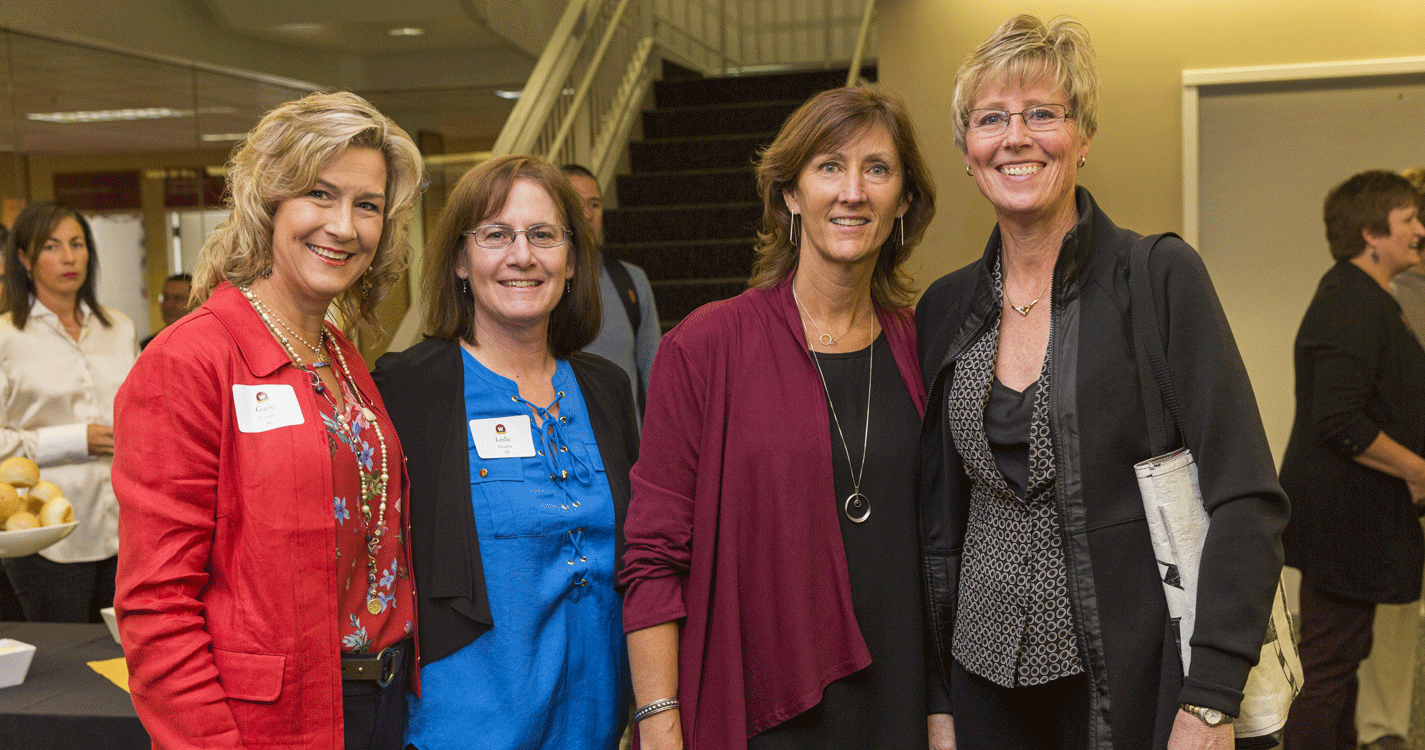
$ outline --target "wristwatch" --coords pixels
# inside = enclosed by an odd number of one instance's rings
[[[1217,727],[1222,725],[1231,723],[1233,718],[1215,709],[1207,708],[1184,703],[1181,706],[1182,710],[1195,716],[1209,727]]]

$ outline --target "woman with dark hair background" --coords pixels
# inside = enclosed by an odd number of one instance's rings
[[[90,224],[73,207],[50,201],[33,202],[18,215],[5,252],[5,312],[0,319],[0,459],[24,455],[41,467],[45,479],[60,487],[72,505],[78,525],[68,537],[37,553],[3,562],[28,621],[99,622],[99,610],[112,604],[118,545],[118,509],[109,476],[114,444],[113,409],[116,392],[135,361],[138,350],[133,322],[120,312],[99,305],[95,291],[99,268]]]

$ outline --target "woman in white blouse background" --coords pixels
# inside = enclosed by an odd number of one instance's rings
[[[26,455],[40,467],[41,477],[59,486],[72,505],[78,525],[68,537],[34,555],[4,560],[4,567],[28,621],[99,622],[98,609],[112,605],[117,551],[117,506],[109,479],[114,440],[112,428],[114,395],[136,359],[138,351],[134,323],[121,312],[99,305],[95,295],[98,267],[90,225],[74,208],[50,201],[36,201],[19,213],[6,246],[4,312],[0,316],[0,459]]]

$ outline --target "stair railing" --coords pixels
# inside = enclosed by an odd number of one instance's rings
[[[872,18],[875,7],[875,0],[867,0],[863,13],[860,28],[856,40],[854,51],[848,71],[846,87],[861,85],[867,82],[861,76],[862,62],[870,31]]]

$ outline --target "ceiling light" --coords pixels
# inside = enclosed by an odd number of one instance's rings
[[[202,142],[234,142],[246,138],[247,133],[210,133],[201,135]]]
[[[409,37],[420,36],[425,33],[425,29],[414,27],[403,27],[399,28],[393,28],[388,31],[388,35],[395,37]]]
[[[44,122],[61,123],[81,123],[127,121],[165,119],[189,117],[193,115],[193,110],[178,110],[160,107],[162,108],[152,108],[105,110],[43,113],[30,113],[26,115],[27,119]]]
[[[522,94],[522,90],[513,90],[495,89],[493,93],[499,98],[515,100],[519,98]]]

